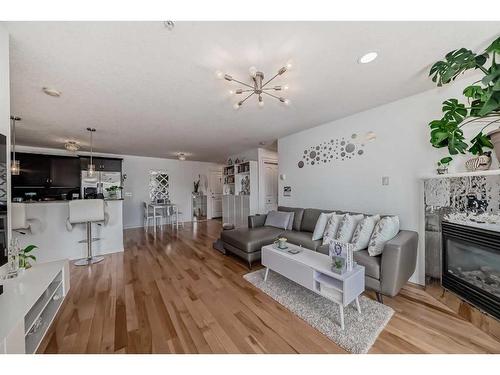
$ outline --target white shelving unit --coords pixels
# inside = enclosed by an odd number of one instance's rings
[[[48,330],[70,288],[69,273],[69,265],[68,260],[37,264],[14,279],[1,281],[4,285],[4,294],[0,296],[0,310],[2,317],[0,321],[0,353],[25,353],[29,354],[35,353]]]
[[[236,227],[243,227],[247,226],[248,215],[255,215],[258,211],[258,199],[259,195],[258,186],[258,163],[255,161],[247,161],[242,163],[225,166],[223,170],[223,223],[233,224]]]

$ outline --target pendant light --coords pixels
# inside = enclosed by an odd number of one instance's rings
[[[88,130],[90,134],[90,160],[87,169],[87,175],[85,179],[86,182],[93,182],[97,181],[97,177],[95,169],[95,165],[93,163],[93,133],[97,130],[94,128],[90,128],[90,127],[86,129]]]
[[[16,160],[15,145],[16,147],[16,122],[22,120],[20,117],[16,116],[10,116],[10,117],[12,124],[11,137],[12,135],[12,150],[11,171],[11,175],[19,175],[20,173],[20,164],[19,160]]]

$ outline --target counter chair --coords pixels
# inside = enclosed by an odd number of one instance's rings
[[[66,222],[66,226],[69,232],[72,230],[75,224],[86,224],[87,239],[79,241],[79,243],[87,243],[87,257],[76,261],[74,264],[78,266],[83,266],[97,263],[103,260],[104,256],[93,256],[92,249],[92,242],[100,240],[100,238],[92,238],[92,223],[101,223],[108,224],[109,216],[105,211],[105,203],[103,199],[81,199],[79,200],[73,200],[69,202],[69,216]]]
[[[11,214],[12,226],[12,230],[20,234],[24,235],[28,233],[32,233],[33,234],[37,232],[37,230],[41,223],[38,219],[27,219],[26,204],[24,203],[13,202],[11,208],[12,216]]]

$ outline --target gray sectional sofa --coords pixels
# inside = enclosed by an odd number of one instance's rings
[[[324,210],[308,208],[294,208],[279,206],[278,211],[294,212],[294,216],[292,230],[285,230],[273,227],[264,226],[266,215],[248,216],[248,228],[241,228],[223,231],[221,235],[221,240],[226,251],[235,254],[248,262],[250,268],[254,261],[260,260],[261,254],[261,247],[272,243],[281,235],[285,236],[289,242],[321,253],[328,254],[328,245],[322,245],[322,240],[313,241],[312,236],[317,220],[322,212],[332,212],[332,210]],[[369,255],[367,250],[363,250],[354,252],[355,261],[365,267],[365,281],[366,287],[375,291],[378,299],[382,302],[382,295],[395,296],[412,275],[415,269],[416,264],[418,241],[418,234],[413,231],[401,230],[396,237],[387,242],[381,255],[373,257]]]

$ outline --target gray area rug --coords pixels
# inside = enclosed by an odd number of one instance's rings
[[[245,279],[312,326],[324,334],[341,347],[352,353],[367,353],[394,313],[394,309],[363,296],[359,298],[362,314],[357,313],[355,302],[344,309],[345,323],[345,329],[341,331],[338,305],[319,295],[270,270],[267,282],[263,281],[265,268],[245,275]]]

